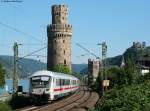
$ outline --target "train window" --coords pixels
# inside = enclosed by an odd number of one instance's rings
[[[67,85],[70,85],[70,80],[67,80]]]
[[[76,85],[77,82],[75,81],[77,80],[73,80],[73,85]]]
[[[56,79],[56,86],[60,86],[60,79]]]
[[[70,85],[70,80],[66,79],[65,80],[64,86],[65,85]]]
[[[48,81],[49,79],[49,77],[41,77],[41,80],[44,81]]]
[[[71,80],[71,84],[73,85],[73,80]]]
[[[64,86],[65,84],[65,79],[61,79],[61,85]]]
[[[32,87],[39,88],[40,88],[43,87],[41,88],[45,87],[49,87],[49,83],[51,79],[49,76],[35,76],[37,77],[32,77],[31,79],[31,83]]]

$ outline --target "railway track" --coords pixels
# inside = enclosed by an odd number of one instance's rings
[[[34,106],[26,107],[21,109],[15,110],[18,111],[79,111],[79,109],[83,109],[81,110],[85,111],[85,109],[89,109],[90,108],[94,106],[98,99],[98,94],[94,93],[89,91],[87,87],[84,87],[82,86],[79,91],[68,97],[61,100],[56,101],[52,103],[49,103],[45,105],[39,106]],[[87,107],[90,106],[91,106],[91,107]]]

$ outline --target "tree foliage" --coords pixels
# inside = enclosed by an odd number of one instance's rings
[[[83,77],[83,75],[79,73],[75,73],[74,71],[73,75],[81,80]]]
[[[107,73],[108,78],[113,84],[110,90],[107,91],[99,102],[96,107],[96,110],[92,110],[95,111],[135,111],[150,111],[150,73],[149,73],[145,75],[144,76],[139,74],[136,66],[132,59],[128,58],[126,62],[126,63],[125,67],[121,68],[114,67],[108,70]]]
[[[6,71],[5,70],[0,63],[0,87],[3,87],[5,84],[5,75]]]
[[[125,86],[121,87],[123,88],[118,89],[114,89],[110,90],[107,92],[106,93],[103,98],[104,98],[103,101],[100,102],[97,106],[97,110],[104,111],[150,111],[150,83],[146,83],[148,84],[137,84]]]
[[[112,87],[116,86],[129,85],[134,84],[138,82],[140,74],[139,76],[139,74],[136,66],[132,60],[133,59],[127,59],[126,64],[123,68],[115,67],[113,67],[107,70],[107,77],[110,81],[110,86]]]
[[[67,67],[63,65],[60,64],[56,66],[53,71],[67,74],[71,74],[71,70]]]

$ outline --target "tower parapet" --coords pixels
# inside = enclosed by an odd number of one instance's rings
[[[53,5],[52,8],[52,13],[51,11],[52,15],[52,24],[68,24],[68,7],[65,5]]]

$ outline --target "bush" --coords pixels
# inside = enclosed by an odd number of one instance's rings
[[[30,105],[31,105],[31,102],[29,97],[23,96],[14,96],[9,102],[9,103],[13,110],[14,109],[15,109],[23,107]]]
[[[3,68],[1,64],[0,65],[0,87],[3,87],[5,84],[5,76],[6,72],[4,68]]]
[[[8,106],[7,102],[1,102],[0,100],[0,111],[11,111],[11,109],[9,105]]]
[[[148,84],[139,84],[135,85],[125,86],[119,89],[114,89],[110,90],[106,93],[105,93],[104,97],[104,101],[97,104],[97,110],[104,111],[149,111],[150,109],[150,83],[146,83]]]
[[[67,74],[71,74],[71,71],[68,67],[61,64],[60,64],[56,66],[53,71]]]

